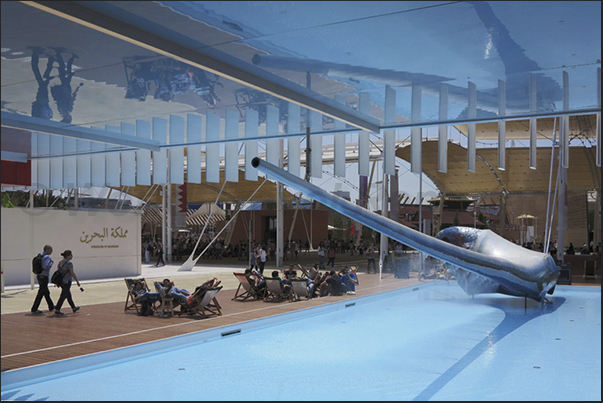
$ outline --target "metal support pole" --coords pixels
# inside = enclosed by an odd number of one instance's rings
[[[284,228],[283,187],[283,183],[276,181],[276,188],[277,195],[276,200],[276,231],[276,269],[278,270],[282,265],[284,250]],[[279,168],[283,168],[284,163],[283,162],[284,144],[283,139],[279,139]]]

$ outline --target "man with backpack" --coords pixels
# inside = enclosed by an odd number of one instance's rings
[[[36,274],[39,287],[36,297],[32,306],[31,311],[34,314],[42,314],[43,312],[38,309],[43,297],[46,301],[50,312],[54,311],[55,306],[50,296],[50,292],[48,287],[50,270],[54,262],[50,257],[54,249],[49,245],[45,245],[43,249],[43,253],[38,256],[41,256],[41,260],[34,258],[33,266],[33,270]]]

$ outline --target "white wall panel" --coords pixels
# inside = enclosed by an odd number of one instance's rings
[[[63,157],[57,158],[50,158],[50,189],[63,189]],[[57,136],[50,136],[50,156],[57,156],[62,155],[63,151],[63,137]]]
[[[388,175],[395,175],[395,130],[385,130],[383,133],[384,142],[383,146],[384,162],[384,173]],[[388,85],[385,86],[385,123],[395,123],[396,117],[396,91]]]
[[[467,169],[471,172],[475,172],[476,168],[476,123],[468,123],[468,133],[467,162]],[[477,98],[476,87],[474,83],[470,82],[468,84],[469,99],[468,102],[468,118],[473,120],[476,116],[477,102]]]
[[[438,126],[438,172],[447,173],[447,165],[448,157],[447,159],[448,143],[448,126]],[[441,84],[439,98],[439,117],[442,121],[448,119],[449,99],[449,88],[447,84]]]
[[[77,149],[77,139],[73,138],[69,138],[65,137],[63,140],[63,151],[65,156],[62,158],[63,162],[63,187],[68,189],[72,189],[77,187],[77,159],[76,155]]]
[[[266,105],[266,134],[267,138],[266,143],[266,161],[276,166],[279,166],[280,155],[279,144],[279,139],[271,139],[271,138],[279,135],[279,109],[272,105]]]
[[[90,141],[86,140],[77,139],[76,147],[78,154],[83,154],[76,157],[77,161],[77,174],[76,187],[84,187],[86,188],[91,186],[91,157],[90,153],[92,148]]]
[[[105,186],[119,187],[121,183],[120,180],[120,152],[110,152],[105,155]],[[116,126],[106,125],[104,130],[112,132],[120,133],[120,127]]]
[[[206,182],[219,183],[220,181],[220,148],[219,144],[215,143],[206,145]],[[218,141],[220,138],[220,117],[209,111],[207,113],[206,128],[207,126],[206,133],[207,141]]]
[[[169,161],[170,171],[169,182],[175,184],[184,184],[184,146],[179,147],[170,147],[169,152]],[[185,129],[184,124],[184,118],[180,116],[170,115],[170,126],[169,131],[170,135],[170,139],[169,143],[174,145],[179,144],[184,144],[184,133]]]
[[[420,127],[411,127],[411,172],[416,173],[422,173],[422,131]],[[413,122],[420,121],[421,119],[421,105],[422,91],[419,86],[413,85],[411,92],[411,118]]]
[[[498,170],[506,170],[506,121],[502,119],[498,121]],[[506,114],[506,83],[499,79],[499,116],[504,117]]]
[[[158,185],[162,185],[167,184],[167,149],[161,149],[163,150],[153,152],[153,184]],[[152,121],[152,133],[153,139],[163,145],[167,144],[167,119],[159,118],[154,117]]]
[[[121,163],[121,182],[122,186],[136,186],[136,150],[126,151],[120,153]],[[121,123],[121,133],[123,136],[136,137],[136,129],[135,125],[128,123]]]
[[[358,135],[358,175],[369,176],[370,145],[369,141],[370,137],[369,133],[365,131],[361,131]],[[368,116],[370,111],[370,97],[368,93],[359,93],[359,112],[360,112]]]
[[[225,145],[225,181],[238,182],[239,158],[238,152],[239,146],[239,142],[227,142]],[[239,136],[239,116],[238,112],[231,110],[226,110],[225,129],[225,139],[237,139]]]
[[[537,118],[530,118],[529,121],[529,168],[533,169],[537,168]],[[537,112],[537,87],[536,78],[534,75],[530,75],[529,80],[529,100],[530,112]]]
[[[93,187],[105,187],[106,158],[103,152],[106,148],[106,144],[98,142],[91,142],[91,148],[93,153],[91,156],[91,179]]]
[[[334,175],[341,177],[345,177],[346,172],[345,165],[346,153],[345,133],[339,134],[334,134]],[[345,129],[345,123],[341,121],[336,119],[334,123],[334,129],[341,130]],[[345,105],[346,101],[344,97],[339,95],[335,95],[335,101]]]
[[[245,175],[245,179],[253,181],[257,180],[258,176],[258,170],[252,167],[251,163],[252,159],[258,156],[258,140],[247,140],[245,143],[245,165],[244,169]],[[254,138],[258,136],[259,124],[259,119],[258,112],[250,109],[245,109],[245,138]]]
[[[151,150],[136,150],[136,184],[141,185],[150,186],[152,182],[151,179]],[[151,139],[151,123],[143,120],[136,120],[136,137],[143,139]]]
[[[43,133],[37,133],[37,156],[42,158],[36,160],[37,162],[37,189],[50,189],[50,160],[47,158],[43,158],[49,156],[50,152],[50,135]]]
[[[300,178],[300,168],[301,152],[300,137],[289,137],[287,144],[287,166],[288,172]],[[300,133],[301,109],[299,105],[292,103],[288,103],[287,134]]]
[[[311,155],[311,176],[315,178],[322,178],[322,135],[311,135],[310,139]],[[310,126],[311,134],[322,130],[322,114],[318,112],[310,110],[309,113],[310,119]]]
[[[194,183],[201,183],[201,153],[202,147],[199,145],[187,146],[187,182]],[[187,114],[187,143],[195,143],[201,141],[202,121],[202,116],[195,114]]]

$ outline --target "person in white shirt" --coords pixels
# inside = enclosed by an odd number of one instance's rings
[[[262,244],[260,248],[259,255],[259,271],[262,276],[263,276],[264,267],[266,262],[267,256],[266,250],[264,244]]]

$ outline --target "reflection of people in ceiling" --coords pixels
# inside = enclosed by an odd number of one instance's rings
[[[40,47],[27,47],[32,51],[31,64],[32,70],[38,84],[38,90],[36,95],[36,99],[32,104],[31,116],[49,120],[53,117],[53,113],[49,105],[48,85],[51,79],[50,75],[54,62],[54,57],[49,56],[47,62],[46,69],[43,75],[40,73],[39,66],[39,58],[44,52],[44,48]]]
[[[55,48],[55,57],[58,64],[59,77],[61,84],[52,86],[51,91],[53,98],[57,105],[58,110],[62,118],[61,122],[71,123],[73,107],[77,92],[83,84],[82,82],[72,93],[71,86],[71,80],[74,74],[72,68],[74,59],[78,57],[74,52],[65,64],[62,54],[65,51],[60,48]]]
[[[140,101],[144,101],[151,87],[154,86],[154,99],[162,100],[168,102],[172,101],[177,94],[186,94],[193,91],[209,105],[213,106],[219,99],[215,93],[214,87],[216,84],[222,86],[217,77],[213,80],[208,78],[203,70],[189,66],[184,63],[171,59],[164,59],[148,61],[142,61],[141,57],[124,59],[128,84],[126,91],[126,99],[136,99]]]

